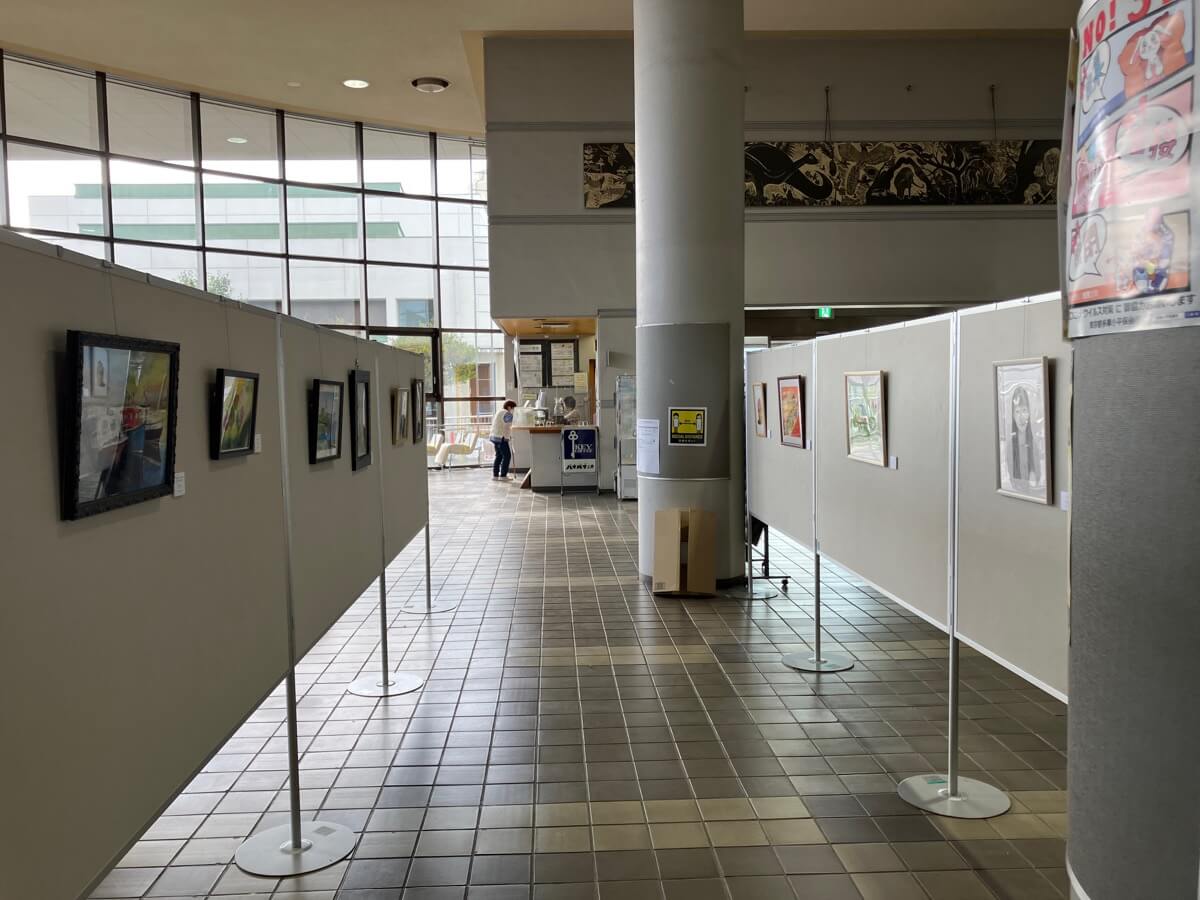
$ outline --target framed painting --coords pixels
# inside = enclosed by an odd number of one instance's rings
[[[392,442],[394,446],[402,444],[407,440],[409,409],[409,392],[398,388],[391,388],[391,412]]]
[[[348,382],[351,392],[350,419],[351,449],[351,468],[356,471],[371,465],[371,417],[370,413],[371,401],[370,372],[366,370],[354,369],[349,372]]]
[[[309,396],[309,455],[311,464],[339,458],[341,454],[341,432],[344,383],[320,379],[314,379]]]
[[[766,384],[763,382],[753,383],[751,392],[753,408],[755,436],[766,437],[768,433],[766,403]]]
[[[886,372],[882,371],[844,372],[847,454],[850,458],[881,467],[887,466]]]
[[[1049,394],[1049,363],[1046,357],[994,362],[994,382],[996,433],[996,490],[1003,495],[1042,504],[1050,504],[1052,488],[1052,435]]]
[[[418,444],[424,442],[425,438],[425,392],[423,379],[413,379],[411,386],[411,401],[413,432],[413,441]]]
[[[214,382],[211,387],[209,415],[210,459],[217,460],[254,453],[259,374],[222,368],[217,368]]]
[[[781,441],[784,445],[804,449],[806,445],[804,395],[803,389],[804,384],[802,375],[782,377],[777,380]]]
[[[62,458],[61,512],[64,519],[74,520],[170,494],[173,490],[178,400],[179,344],[78,331],[67,331],[67,390],[61,422]]]

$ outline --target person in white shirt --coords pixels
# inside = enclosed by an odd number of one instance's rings
[[[508,478],[508,470],[512,460],[511,439],[511,430],[514,417],[513,411],[517,405],[514,400],[506,400],[493,417],[490,435],[490,439],[495,449],[495,457],[493,465],[493,478]]]

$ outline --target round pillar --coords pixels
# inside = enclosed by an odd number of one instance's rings
[[[634,0],[637,322],[637,416],[660,421],[659,474],[639,473],[639,569],[644,577],[652,573],[655,511],[668,507],[698,507],[717,513],[716,575],[720,583],[744,578],[744,424],[743,420],[744,268],[744,154],[743,3],[739,0]],[[668,407],[674,405],[706,409],[704,445],[671,445]]]

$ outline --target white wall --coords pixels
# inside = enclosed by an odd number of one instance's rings
[[[0,517],[0,569],[4,574],[4,599],[0,606],[0,680],[6,685],[0,767],[9,774],[5,807],[19,826],[6,830],[0,856],[7,897],[78,897],[107,870],[282,677],[288,664],[276,316],[123,269],[104,268],[93,260],[0,231],[0,301],[7,313],[0,364],[8,405],[21,436],[7,445],[6,515]],[[297,643],[303,652],[378,574],[381,562],[379,467],[385,467],[389,559],[423,527],[427,503],[423,448],[378,443],[390,428],[375,428],[373,466],[351,474],[348,441],[341,460],[309,466],[304,392],[314,376],[344,379],[355,358],[368,370],[380,362],[383,390],[419,375],[422,361],[413,355],[285,319],[287,428],[295,525]],[[185,474],[187,492],[65,523],[59,519],[59,433],[63,359],[68,328],[171,341],[181,344],[176,471]],[[260,372],[258,423],[263,453],[220,461],[208,459],[207,395],[217,366]]]
[[[626,38],[486,38],[492,311],[495,317],[593,315],[600,309],[634,306],[634,231],[632,210],[583,209],[582,147],[585,142],[633,140],[632,42]],[[1067,44],[1064,37],[753,39],[747,53],[747,140],[820,140],[824,129],[824,85],[831,85],[834,139],[990,139],[993,135],[989,85],[997,85],[997,135],[1003,139],[1059,138]],[[870,209],[751,209],[746,212],[746,303],[983,302],[1055,289],[1058,277],[1054,209],[1014,207]]]
[[[952,317],[946,316],[753,353],[748,356],[748,382],[767,382],[769,438],[749,438],[752,514],[811,549],[812,453],[780,444],[776,378],[790,374],[806,375],[807,428],[816,442],[817,531],[823,554],[860,575],[945,629],[947,587],[950,347]],[[1054,496],[1070,490],[1068,456],[1071,384],[1071,348],[1062,338],[1060,306],[1057,298],[986,306],[960,314],[959,391],[959,637],[1061,698],[1067,696],[1069,538],[1067,512],[996,493],[996,432],[993,378],[994,362],[1046,355],[1051,360]],[[897,457],[897,469],[882,469],[846,458],[843,372],[881,368],[887,372],[888,455]],[[810,370],[814,345],[817,359],[816,402]]]

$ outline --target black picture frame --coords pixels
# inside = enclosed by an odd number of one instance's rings
[[[309,459],[312,465],[341,458],[342,443],[341,438],[344,403],[344,382],[319,379],[313,379],[309,394],[308,417]],[[320,424],[319,418],[321,394],[326,389],[335,392],[337,413],[336,422],[332,430],[331,437],[335,438],[335,446],[332,452],[320,452],[319,442]]]
[[[372,428],[370,371],[352,368],[349,372],[348,382],[350,390],[350,416],[351,460],[352,470],[356,471],[368,467],[371,463],[371,436]]]
[[[63,414],[60,421],[61,471],[61,513],[63,520],[76,520],[171,494],[173,490],[177,428],[180,344],[176,343],[68,329],[64,385],[67,393],[60,407]],[[166,392],[166,406],[161,415],[161,422],[147,423],[144,418],[147,407],[127,405],[124,392],[130,388],[128,373],[119,396],[111,378],[112,351],[166,355],[168,364],[158,385],[158,401]],[[89,418],[88,448],[96,458],[90,461],[95,471],[85,471],[81,463],[85,445],[85,400],[88,412],[103,410],[103,416]],[[109,361],[102,394],[95,390],[93,364],[97,350]],[[159,472],[153,483],[120,491],[119,481],[144,480],[147,461]],[[96,483],[89,500],[81,488],[81,477],[89,479],[94,475]],[[99,418],[106,422],[105,445],[98,446]],[[137,437],[142,449],[131,450],[135,439],[128,436],[140,431]],[[130,428],[129,422],[141,417],[140,423]],[[156,453],[150,457],[148,449],[152,444]]]
[[[413,379],[411,387],[412,400],[411,405],[411,410],[413,426],[413,440],[417,445],[425,441],[425,391],[423,379]]]
[[[218,368],[215,373],[215,379],[210,387],[209,406],[209,456],[213,461],[254,454],[255,444],[259,382],[259,373],[222,368]],[[248,427],[248,440],[243,446],[225,447],[224,411],[225,394],[231,380],[248,381],[252,383],[248,421],[244,424]]]

